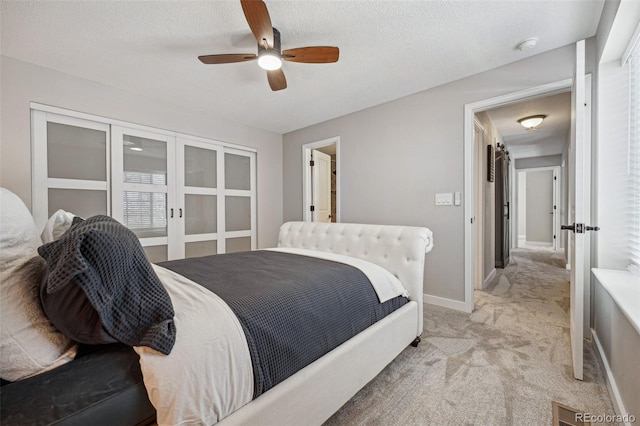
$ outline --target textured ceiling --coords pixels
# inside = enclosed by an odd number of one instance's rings
[[[332,45],[340,47],[340,61],[334,64],[283,64],[289,87],[276,93],[270,90],[264,73],[254,62],[219,65],[203,65],[196,59],[199,54],[256,52],[255,40],[248,28],[239,1],[1,1],[2,54],[166,102],[279,133],[284,133],[420,91],[593,36],[596,31],[604,0],[590,1],[497,1],[477,0],[455,1],[266,1],[272,23],[282,33],[282,49],[315,45]],[[523,53],[515,49],[517,42],[532,36],[539,37],[538,47]]]
[[[569,137],[571,118],[571,92],[567,92],[550,96],[539,98],[486,111],[502,137],[511,157],[515,159],[520,158],[534,157],[561,154]],[[537,130],[526,130],[516,121],[521,118],[541,114],[547,116]]]

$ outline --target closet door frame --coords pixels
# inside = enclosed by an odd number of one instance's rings
[[[111,125],[89,119],[54,113],[40,110],[32,109],[31,113],[32,183],[32,214],[38,229],[42,229],[49,218],[49,189],[89,190],[94,191],[104,191],[106,195],[106,214],[111,214],[111,189],[109,184],[111,180],[111,169],[110,165],[111,159],[110,145],[111,141]],[[106,174],[105,181],[58,178],[50,178],[48,174],[48,123],[56,123],[81,128],[101,131],[105,132],[105,146]]]

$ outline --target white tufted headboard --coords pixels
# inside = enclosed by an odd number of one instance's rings
[[[418,301],[418,336],[423,332],[423,280],[425,253],[431,251],[433,244],[433,235],[429,228],[405,226],[394,226],[336,223],[300,222],[287,222],[280,227],[278,247],[292,247],[336,253],[366,260],[384,267],[398,277],[410,294],[410,300]]]

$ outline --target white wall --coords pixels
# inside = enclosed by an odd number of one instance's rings
[[[282,139],[281,135],[209,116],[200,112],[191,111],[97,83],[1,55],[1,104],[2,118],[0,136],[0,184],[16,193],[27,205],[31,205],[30,101],[164,129],[257,148],[258,212],[258,243],[260,247],[276,246],[279,227],[282,223]]]
[[[434,232],[434,249],[427,257],[425,273],[425,294],[460,301],[464,301],[464,229],[463,206],[434,206],[435,193],[463,191],[463,113],[465,104],[570,78],[573,72],[574,44],[422,92],[306,128],[284,135],[284,220],[300,220],[302,213],[302,184],[301,145],[339,135],[341,140],[342,194],[342,221],[427,226]]]

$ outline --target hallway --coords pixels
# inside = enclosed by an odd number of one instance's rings
[[[532,249],[520,248],[512,251],[509,266],[499,272],[486,291],[476,291],[476,310],[470,314],[431,305],[425,305],[425,329],[422,342],[417,349],[409,347],[376,378],[347,403],[326,423],[337,425],[371,424],[388,425],[550,425],[552,420],[552,401],[595,415],[614,414],[603,375],[590,344],[585,344],[585,381],[573,380],[569,339],[569,272],[565,269],[562,254],[548,249]]]
[[[519,358],[525,352],[529,357],[505,363],[504,367],[513,371],[520,370],[521,376],[517,380],[524,380],[529,393],[536,400],[546,398],[587,413],[614,414],[604,377],[605,373],[599,364],[590,342],[584,343],[584,379],[581,383],[573,378],[571,358],[569,323],[569,311],[570,307],[569,286],[570,273],[565,267],[564,252],[544,247],[526,246],[512,250],[510,264],[504,269],[499,269],[496,276],[484,291],[477,291],[475,295],[476,310],[471,319],[500,330],[500,336],[507,340],[522,339],[522,350],[513,346],[511,350]],[[524,392],[519,388],[517,393]]]

